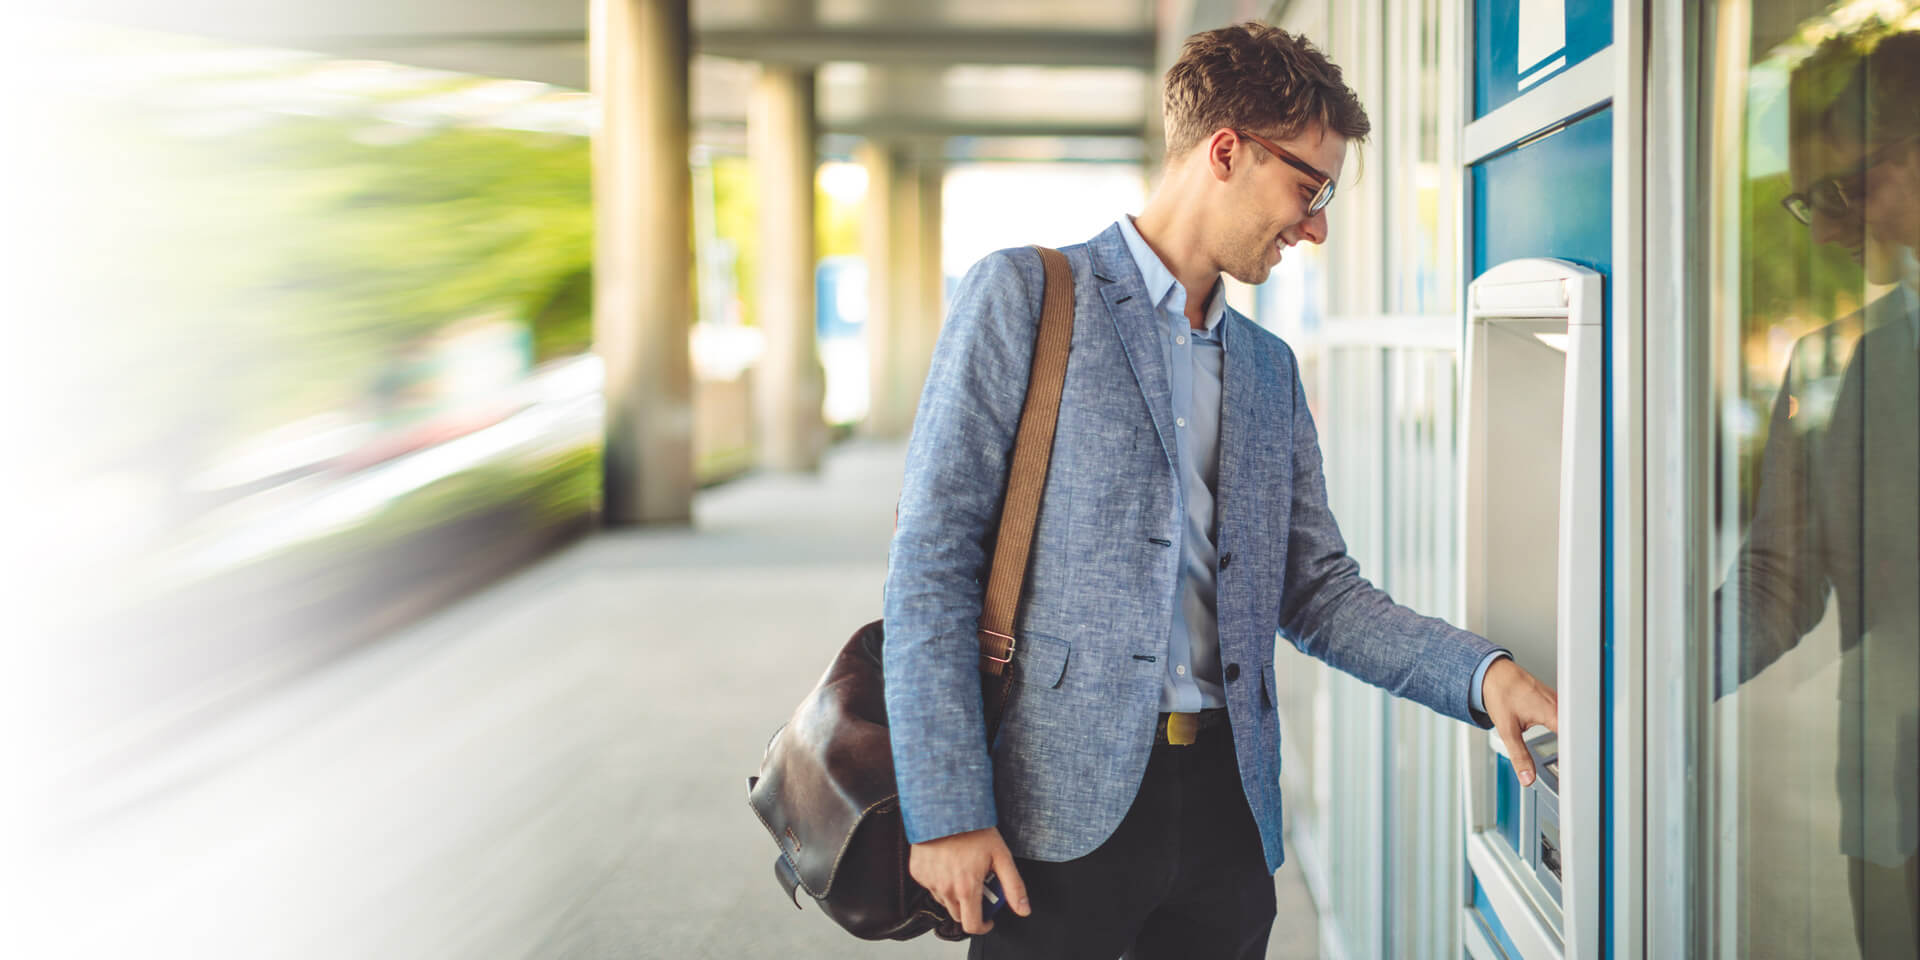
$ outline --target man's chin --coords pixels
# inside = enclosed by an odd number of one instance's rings
[[[1884,285],[1900,282],[1903,278],[1900,261],[1895,251],[1883,246],[1869,242],[1856,259],[1863,268],[1866,280],[1871,284]]]
[[[1269,277],[1273,264],[1263,264],[1251,269],[1245,268],[1225,271],[1227,275],[1240,282],[1250,285],[1257,285],[1264,282]]]

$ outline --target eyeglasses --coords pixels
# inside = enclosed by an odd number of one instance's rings
[[[1869,169],[1881,161],[1889,150],[1917,139],[1912,136],[1885,145],[1867,155],[1853,172],[1816,181],[1804,191],[1791,193],[1781,199],[1781,204],[1801,225],[1810,225],[1814,212],[1829,219],[1837,219],[1845,216],[1849,209],[1862,198],[1865,175]]]
[[[1780,199],[1782,205],[1801,225],[1810,225],[1814,211],[1829,219],[1838,219],[1844,216],[1860,192],[1860,181],[1865,169],[1857,173],[1841,177],[1832,177],[1815,182],[1806,191],[1792,193]]]
[[[1257,143],[1278,159],[1320,181],[1317,190],[1308,203],[1307,210],[1308,215],[1318,213],[1332,200],[1335,190],[1334,179],[1278,145],[1258,135],[1235,128],[1230,128],[1238,135]]]

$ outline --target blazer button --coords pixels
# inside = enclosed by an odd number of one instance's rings
[[[1230,663],[1225,667],[1224,674],[1225,679],[1229,682],[1236,681],[1240,673],[1240,669],[1238,663]]]
[[[1220,556],[1219,565],[1220,570],[1224,571],[1228,566],[1230,562],[1232,554],[1230,553],[1224,553]]]

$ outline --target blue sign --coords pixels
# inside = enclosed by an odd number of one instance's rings
[[[1612,0],[1476,0],[1474,28],[1475,68],[1475,119],[1512,101],[1542,81],[1569,68],[1612,44]]]

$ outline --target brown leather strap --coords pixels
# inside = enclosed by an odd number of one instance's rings
[[[1045,267],[1043,306],[1023,410],[1017,433],[1012,465],[980,623],[981,670],[991,676],[1001,676],[1018,649],[1011,631],[1028,563],[1033,532],[1047,472],[1063,388],[1073,325],[1073,279],[1067,259],[1056,250],[1036,246]],[[990,721],[997,714],[998,704],[988,703]]]

